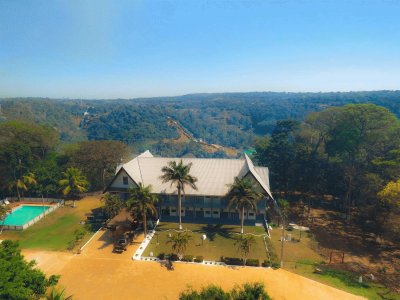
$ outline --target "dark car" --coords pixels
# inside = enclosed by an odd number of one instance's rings
[[[114,252],[121,253],[127,250],[127,245],[128,247],[129,242],[127,238],[120,238],[114,246]]]

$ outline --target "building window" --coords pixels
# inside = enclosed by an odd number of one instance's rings
[[[129,177],[125,176],[123,178],[123,183],[124,185],[128,185],[128,178]]]
[[[249,213],[249,216],[254,216],[254,213]]]
[[[210,214],[212,212],[210,211],[205,211],[205,214]]]
[[[218,211],[214,211],[213,213],[214,215],[218,215],[220,213]]]
[[[176,209],[171,209],[171,212],[174,213],[176,212]]]

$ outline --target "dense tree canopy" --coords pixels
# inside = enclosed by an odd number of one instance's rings
[[[39,269],[34,268],[35,264],[34,260],[30,262],[25,261],[18,246],[18,243],[8,240],[4,240],[0,245],[0,299],[20,300],[31,299],[39,299],[44,296],[48,287],[55,285],[58,281],[58,276],[50,276],[48,279]]]

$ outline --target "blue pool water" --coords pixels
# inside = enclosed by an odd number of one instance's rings
[[[18,226],[22,226],[42,213],[50,208],[50,206],[38,206],[26,205],[22,205],[12,211],[5,219],[4,225]]]

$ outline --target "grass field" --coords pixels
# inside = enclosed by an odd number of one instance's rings
[[[77,208],[72,208],[69,204],[59,208],[42,219],[35,224],[23,231],[4,231],[0,238],[3,240],[7,239],[18,240],[22,249],[27,249],[49,250],[56,251],[63,251],[67,249],[70,242],[74,239],[75,231],[83,228],[79,221],[85,220],[87,214],[91,213],[93,209],[102,206],[99,197],[91,196],[83,199],[77,202]],[[90,229],[83,240],[87,239],[91,234]]]
[[[221,256],[230,257],[235,257],[240,258],[240,254],[234,244],[236,240],[240,235],[240,226],[224,225],[192,224],[183,224],[183,229],[191,231],[188,233],[192,238],[185,252],[186,255],[201,256],[206,260],[211,260],[220,261]],[[166,244],[169,234],[175,234],[179,224],[173,223],[160,223],[157,227],[157,232],[143,254],[145,256],[149,256],[151,251],[155,257],[161,253],[169,254],[173,252],[170,244]],[[260,259],[260,262],[266,259],[266,253],[262,236],[265,233],[263,227],[245,226],[244,232],[255,234],[256,243],[252,247],[248,258]],[[207,239],[202,243],[202,234],[206,234]]]
[[[387,290],[379,285],[372,283],[368,283],[368,287],[363,287],[357,284],[350,284],[338,276],[333,274],[319,274],[315,273],[316,266],[325,260],[316,250],[317,244],[308,233],[303,232],[301,238],[300,242],[285,242],[284,247],[284,269],[314,280],[351,293],[365,297],[368,299],[383,299],[377,293],[385,293]],[[271,242],[279,256],[281,244],[280,240],[281,230],[277,228],[272,230],[271,237]],[[292,238],[299,239],[300,237],[300,233],[297,229],[286,233],[292,234]],[[392,294],[386,294],[387,299],[400,299],[400,295]]]

